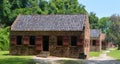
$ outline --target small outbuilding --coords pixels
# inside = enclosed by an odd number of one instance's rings
[[[90,32],[90,51],[101,51],[101,41],[102,43],[101,35],[101,31],[98,29],[91,29]]]
[[[114,48],[115,47],[113,43],[112,42],[108,42],[104,41],[103,43],[102,41],[102,49],[105,50],[109,49],[110,48]]]
[[[73,58],[78,58],[85,59],[89,57],[90,41],[90,33],[89,24],[88,15],[86,14],[81,14],[79,15],[19,15],[14,22],[11,27],[10,38],[10,54],[15,55],[31,55],[48,56],[66,57]]]

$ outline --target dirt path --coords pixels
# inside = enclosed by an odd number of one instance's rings
[[[36,63],[37,64],[83,64],[83,62],[84,60],[77,59],[67,58],[53,57],[49,57],[45,58],[39,57],[34,56],[33,58]]]
[[[74,59],[70,58],[64,58],[54,57],[50,57],[46,58],[38,57],[34,56],[33,58],[36,63],[37,64],[120,64],[120,61],[115,60],[115,59],[108,56],[107,57],[107,53],[110,51],[106,51],[104,52],[98,57],[94,57],[87,60]],[[62,63],[65,62],[67,63]],[[58,62],[59,60],[60,62]],[[61,62],[61,61],[62,61],[62,62]]]
[[[99,57],[95,57],[91,58],[88,60],[86,60],[84,64],[120,64],[120,61],[115,60],[115,59],[108,56],[107,57],[107,53],[110,51],[106,51],[102,53]]]

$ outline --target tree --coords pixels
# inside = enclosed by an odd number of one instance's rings
[[[118,48],[120,51],[120,16],[115,14],[110,17],[110,18],[112,25],[110,26],[111,32],[110,30],[111,35],[110,33],[111,38],[114,42],[117,46],[118,44]]]
[[[85,14],[86,13],[85,6],[83,6],[83,5],[78,3],[78,0],[50,0],[49,3],[49,14]]]
[[[103,17],[99,19],[98,24],[99,30],[100,28],[103,33],[107,33],[107,31],[109,28],[110,23],[109,18],[110,17]]]
[[[24,15],[29,14],[84,14],[88,11],[85,10],[85,6],[82,6],[84,5],[78,3],[78,0],[62,0],[64,1],[60,0],[48,0],[50,1],[42,0],[1,0],[0,3],[0,13],[3,13],[1,14],[0,15],[0,23],[7,25],[5,26],[10,26],[13,22],[15,19],[17,15],[22,14],[26,14]]]
[[[11,13],[10,7],[11,7],[9,0],[0,0],[0,20],[1,18],[0,23],[4,24],[8,24],[7,25],[11,23],[12,22],[8,22],[10,13]]]
[[[43,0],[38,0],[38,3],[41,10],[41,13],[37,13],[40,14],[50,14],[48,13],[49,11],[49,3],[47,1]]]
[[[110,43],[108,42],[113,42],[113,39],[111,37],[111,33],[112,35],[111,31],[110,26],[111,28],[111,22],[109,17],[101,17],[103,18],[99,19],[98,23],[99,27],[100,30],[101,28],[102,34],[103,32],[106,36],[105,40],[103,41]]]
[[[42,12],[41,8],[39,6],[38,0],[22,0],[22,1],[21,0],[13,0],[13,1],[11,1],[12,5],[11,5],[11,13],[9,17],[10,20],[7,22],[12,21],[11,24],[12,24],[12,22],[14,21],[18,14],[19,15],[20,14],[30,15],[30,14],[41,14]],[[22,2],[25,2],[25,3]],[[26,3],[26,4],[25,4]]]
[[[97,17],[95,13],[91,12],[90,11],[89,16],[90,28],[93,29],[98,29],[98,22],[99,18]]]

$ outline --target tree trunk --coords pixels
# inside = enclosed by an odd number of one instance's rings
[[[118,44],[118,50],[120,50],[120,44]]]

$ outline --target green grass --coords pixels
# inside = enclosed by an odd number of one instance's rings
[[[90,57],[97,57],[103,52],[105,51],[103,50],[99,52],[91,52],[89,53]]]
[[[57,62],[61,64],[83,64],[83,61],[81,60],[82,61],[78,60],[58,60]]]
[[[9,55],[9,52],[7,51],[0,51],[0,64],[35,64],[32,59],[32,56],[15,56]]]
[[[120,50],[115,49],[111,50],[108,54],[107,52],[107,55],[114,58],[118,60],[120,60]]]

